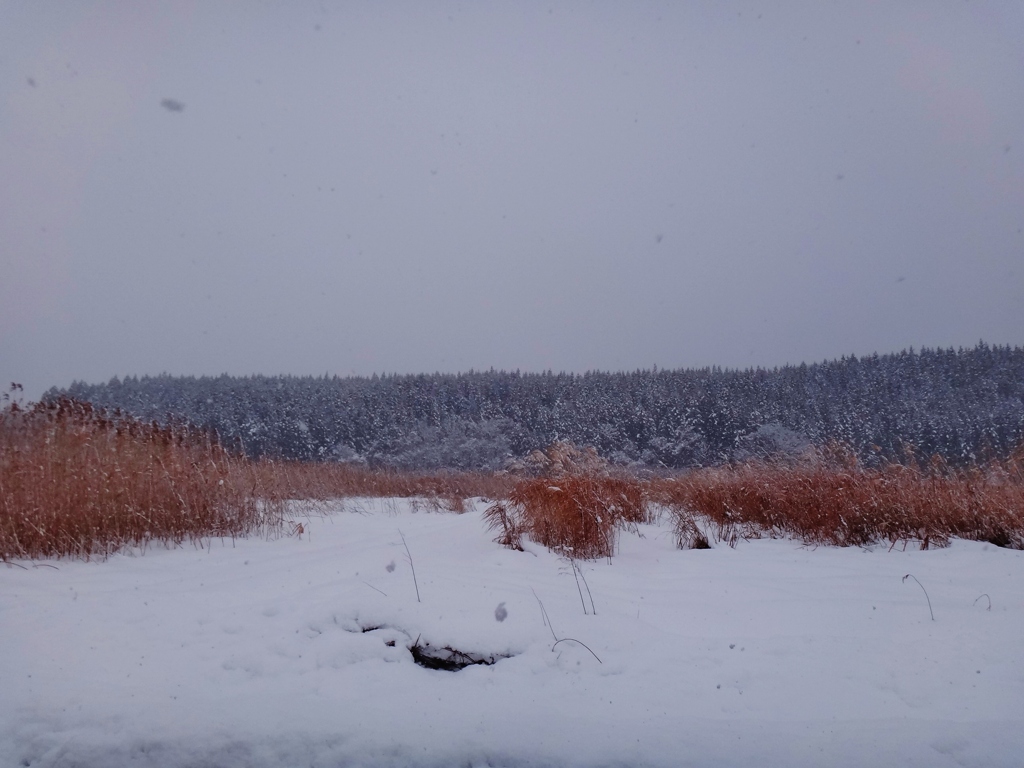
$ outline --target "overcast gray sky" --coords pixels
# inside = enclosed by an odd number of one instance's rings
[[[357,374],[485,369],[567,370],[773,365],[906,348],[1024,342],[1024,2],[488,3],[462,2],[64,3],[0,2],[0,382],[20,381],[32,400],[50,386],[130,374]]]

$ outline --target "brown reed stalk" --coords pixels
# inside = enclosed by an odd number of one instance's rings
[[[22,408],[14,403],[0,411],[0,559],[61,557],[102,558],[124,547],[144,547],[156,540],[176,545],[213,536],[240,536],[274,524],[276,509],[253,494],[247,486],[243,460],[230,455],[208,435],[186,427],[142,423],[118,413],[107,413],[82,402],[65,399]]]
[[[214,536],[242,536],[259,531],[284,532],[284,504],[291,499],[323,500],[355,496],[424,498],[433,509],[465,512],[467,498],[474,496],[497,498],[513,487],[511,478],[480,473],[402,473],[341,464],[253,461],[228,453],[212,436],[185,425],[147,424],[117,412],[109,413],[67,398],[24,408],[14,402],[0,410],[0,559],[58,557],[103,558],[124,547],[145,547],[158,540],[174,546]]]
[[[586,474],[578,474],[549,478],[539,478],[522,481],[511,490],[506,501],[499,501],[486,511],[485,518],[492,528],[500,532],[496,541],[512,548],[521,548],[521,536],[525,533],[535,541],[575,560],[610,557],[614,554],[618,527],[650,521],[642,485],[634,480]]]
[[[793,536],[807,543],[857,547],[884,541],[892,546],[915,541],[923,548],[945,545],[953,537],[985,541],[1006,547],[1024,548],[1024,483],[1019,452],[1005,462],[957,470],[938,460],[915,466],[892,465],[870,470],[849,462],[818,461],[795,466],[755,462],[732,467],[698,470],[678,477],[653,480],[650,485],[651,498],[667,506],[674,514],[680,546],[695,546],[702,530],[710,530],[716,539],[734,543],[740,537]]]

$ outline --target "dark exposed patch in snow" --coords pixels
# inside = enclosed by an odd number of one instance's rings
[[[509,654],[484,654],[459,650],[447,645],[442,647],[434,647],[418,638],[409,648],[415,662],[419,665],[429,669],[448,671],[458,671],[472,665],[494,665],[499,659],[510,658]]]

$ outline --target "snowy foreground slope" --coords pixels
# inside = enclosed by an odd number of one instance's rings
[[[1024,764],[1024,555],[969,541],[930,551],[805,548],[791,541],[751,541],[707,551],[677,551],[667,524],[623,535],[618,557],[582,566],[598,615],[586,615],[568,562],[535,545],[526,553],[501,549],[483,527],[480,504],[466,515],[414,512],[403,501],[347,500],[332,515],[305,520],[302,538],[213,542],[209,549],[156,549],[94,563],[55,561],[52,567],[0,567],[0,766],[103,768],[405,766],[633,766],[1019,766]],[[421,668],[407,648],[416,642],[507,659],[454,672]],[[400,530],[411,552],[422,600],[418,602]],[[905,575],[911,572],[928,589],[936,617],[932,622],[922,589]],[[538,597],[558,638],[577,638],[596,654],[571,641],[555,644]]]

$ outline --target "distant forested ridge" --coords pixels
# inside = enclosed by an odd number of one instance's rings
[[[848,444],[866,464],[939,455],[955,465],[1007,454],[1024,441],[1024,348],[981,344],[971,349],[908,351],[770,369],[639,370],[634,372],[569,374],[504,372],[358,377],[185,377],[169,376],[116,378],[105,384],[73,383],[67,390],[50,389],[45,398],[67,395],[151,420],[182,419],[215,430],[225,445],[239,447],[252,457],[353,461],[412,469],[455,468],[499,469],[512,459],[558,440],[593,446],[612,463],[674,468],[720,463],[774,453],[794,453],[835,440]]]

